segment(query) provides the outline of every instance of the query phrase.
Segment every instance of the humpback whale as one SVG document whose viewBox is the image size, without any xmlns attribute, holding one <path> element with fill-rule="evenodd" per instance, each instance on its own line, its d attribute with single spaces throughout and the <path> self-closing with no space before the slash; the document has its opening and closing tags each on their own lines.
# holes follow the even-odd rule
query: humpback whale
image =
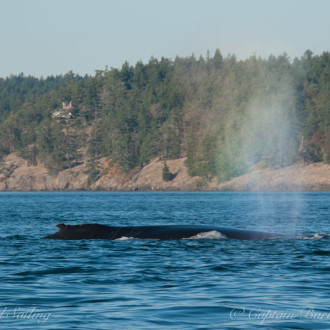
<svg viewBox="0 0 330 330">
<path fill-rule="evenodd" d="M 225 228 L 213 226 L 193 225 L 166 225 L 144 226 L 110 226 L 99 224 L 91 224 L 69 225 L 61 223 L 57 225 L 59 231 L 51 235 L 42 238 L 47 239 L 78 240 L 85 239 L 104 239 L 113 240 L 125 237 L 138 239 L 173 240 L 177 240 L 190 238 L 202 233 L 205 233 L 213 231 L 219 232 L 223 238 L 242 240 L 256 240 L 277 239 L 284 238 L 283 235 L 271 233 L 238 229 Z"/>
</svg>

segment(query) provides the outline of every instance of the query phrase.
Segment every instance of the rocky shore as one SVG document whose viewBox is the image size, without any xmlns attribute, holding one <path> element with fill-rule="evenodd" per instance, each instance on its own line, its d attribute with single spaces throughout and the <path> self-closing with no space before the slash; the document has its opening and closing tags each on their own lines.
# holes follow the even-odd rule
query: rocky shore
<svg viewBox="0 0 330 330">
<path fill-rule="evenodd" d="M 137 168 L 128 174 L 124 174 L 114 165 L 110 166 L 106 159 L 101 159 L 102 175 L 95 182 L 89 183 L 85 164 L 80 165 L 60 172 L 56 175 L 49 174 L 45 166 L 41 164 L 30 166 L 27 161 L 21 158 L 16 154 L 9 154 L 0 163 L 0 191 L 77 191 L 81 190 L 100 191 L 181 191 L 208 190 L 237 191 L 330 191 L 330 165 L 322 163 L 315 163 L 307 165 L 299 164 L 279 169 L 257 168 L 249 173 L 220 184 L 215 179 L 208 181 L 199 177 L 190 177 L 184 162 L 186 158 L 167 160 L 167 165 L 175 177 L 170 181 L 165 182 L 162 178 L 162 173 L 164 162 L 156 157 L 150 163 L 142 168 Z"/>
</svg>

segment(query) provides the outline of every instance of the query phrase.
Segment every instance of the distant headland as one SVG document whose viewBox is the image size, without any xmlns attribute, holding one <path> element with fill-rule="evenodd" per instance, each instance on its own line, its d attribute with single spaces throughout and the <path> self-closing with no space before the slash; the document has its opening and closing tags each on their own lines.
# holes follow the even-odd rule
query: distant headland
<svg viewBox="0 0 330 330">
<path fill-rule="evenodd" d="M 233 55 L 223 56 L 219 48 L 212 55 L 208 52 L 206 57 L 151 58 L 148 63 L 137 62 L 134 66 L 125 61 L 120 70 L 115 68 L 96 71 L 94 76 L 79 76 L 70 71 L 66 74 L 39 79 L 22 74 L 0 79 L 0 190 L 178 190 L 329 190 L 330 136 L 330 96 L 329 92 L 330 52 L 315 55 L 308 49 L 300 58 L 290 59 L 286 53 L 265 59 L 255 56 L 240 61 Z"/>
</svg>

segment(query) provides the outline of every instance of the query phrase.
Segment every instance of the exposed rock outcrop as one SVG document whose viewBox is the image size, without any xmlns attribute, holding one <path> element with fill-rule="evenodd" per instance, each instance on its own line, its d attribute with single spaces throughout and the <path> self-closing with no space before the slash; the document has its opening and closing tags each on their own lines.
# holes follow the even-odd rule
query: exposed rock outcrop
<svg viewBox="0 0 330 330">
<path fill-rule="evenodd" d="M 330 166 L 322 163 L 315 163 L 308 165 L 300 164 L 280 169 L 258 168 L 249 173 L 220 184 L 214 179 L 210 181 L 204 180 L 199 177 L 190 177 L 184 163 L 185 158 L 166 161 L 170 171 L 175 175 L 171 181 L 163 181 L 162 176 L 164 161 L 156 158 L 142 168 L 135 168 L 128 174 L 122 173 L 118 167 L 105 159 L 101 159 L 102 174 L 95 182 L 89 183 L 86 171 L 86 165 L 84 164 L 62 171 L 56 175 L 50 175 L 44 165 L 30 166 L 27 161 L 14 154 L 10 154 L 3 159 L 0 164 L 0 191 L 73 191 L 80 190 L 131 191 L 142 190 L 155 191 L 170 190 L 174 191 L 195 190 L 221 190 L 244 191 L 268 190 L 275 191 L 315 190 L 330 191 Z"/>
<path fill-rule="evenodd" d="M 256 169 L 253 171 L 244 175 L 234 178 L 224 183 L 218 184 L 214 181 L 209 184 L 208 189 L 240 191 L 330 191 L 330 165 L 319 162 L 307 165 L 299 164 L 278 169 L 265 168 L 263 169 Z"/>
</svg>

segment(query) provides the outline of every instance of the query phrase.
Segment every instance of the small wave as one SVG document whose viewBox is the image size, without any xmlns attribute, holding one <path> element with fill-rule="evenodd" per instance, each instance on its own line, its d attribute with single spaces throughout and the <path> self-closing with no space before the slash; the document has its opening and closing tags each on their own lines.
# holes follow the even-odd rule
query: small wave
<svg viewBox="0 0 330 330">
<path fill-rule="evenodd" d="M 227 237 L 219 232 L 214 230 L 212 231 L 206 232 L 202 232 L 198 234 L 188 238 L 184 238 L 187 239 L 192 239 L 190 240 L 197 239 L 226 239 Z"/>
<path fill-rule="evenodd" d="M 24 240 L 28 238 L 28 236 L 26 235 L 21 235 L 15 234 L 17 235 L 11 235 L 1 236 L 0 239 L 7 240 Z"/>
<path fill-rule="evenodd" d="M 330 255 L 330 251 L 328 250 L 317 250 L 312 252 L 313 255 L 324 256 L 328 256 Z M 330 271 L 330 266 L 329 269 Z"/>
<path fill-rule="evenodd" d="M 129 237 L 123 236 L 114 240 L 119 241 L 123 241 L 133 240 L 137 239 L 133 237 Z"/>
<path fill-rule="evenodd" d="M 326 234 L 322 234 L 316 233 L 314 235 L 310 236 L 299 236 L 295 237 L 298 239 L 305 240 L 313 240 L 317 239 L 330 238 L 330 235 Z"/>
<path fill-rule="evenodd" d="M 57 274 L 72 274 L 84 272 L 85 270 L 84 268 L 76 266 L 71 266 L 73 267 L 59 267 L 42 269 L 38 270 L 32 269 L 28 271 L 19 272 L 14 275 L 21 276 L 22 276 L 26 277 L 31 275 L 35 276 L 36 275 L 47 275 L 52 274 L 50 275 Z"/>
</svg>

